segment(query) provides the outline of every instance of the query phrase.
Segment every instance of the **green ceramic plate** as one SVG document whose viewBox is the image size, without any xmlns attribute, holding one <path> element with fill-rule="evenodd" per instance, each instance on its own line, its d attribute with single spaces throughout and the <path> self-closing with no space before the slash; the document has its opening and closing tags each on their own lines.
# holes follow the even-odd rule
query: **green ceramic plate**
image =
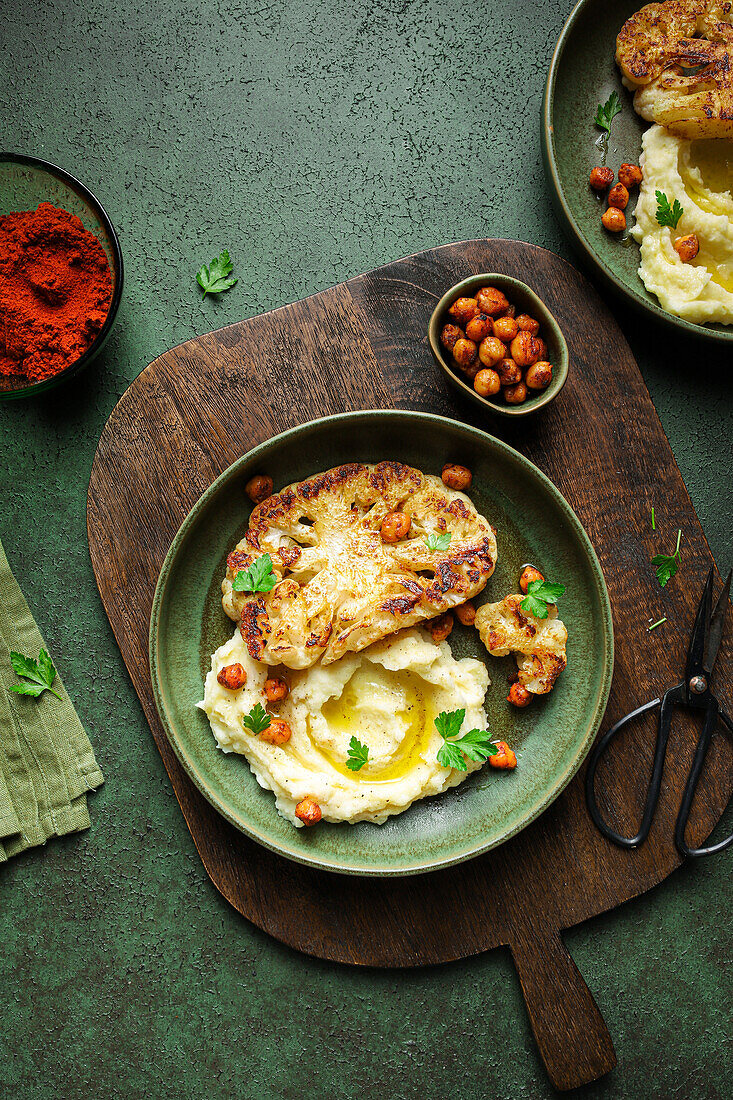
<svg viewBox="0 0 733 1100">
<path fill-rule="evenodd" d="M 542 136 L 544 163 L 556 212 L 580 254 L 611 288 L 621 293 L 635 307 L 676 328 L 717 342 L 733 342 L 733 326 L 697 325 L 664 312 L 655 296 L 648 294 L 638 275 L 640 252 L 632 238 L 623 243 L 603 230 L 599 220 L 605 205 L 588 186 L 589 169 L 601 163 L 596 143 L 601 131 L 592 123 L 599 103 L 605 103 L 612 90 L 617 92 L 624 111 L 614 119 L 607 163 L 616 171 L 622 162 L 639 162 L 643 132 L 648 126 L 633 110 L 631 93 L 624 88 L 614 58 L 616 36 L 625 21 L 643 4 L 644 0 L 621 0 L 617 5 L 598 0 L 580 0 L 565 24 L 553 55 L 544 98 Z M 633 210 L 635 200 L 633 194 L 628 210 Z"/>
<path fill-rule="evenodd" d="M 234 463 L 202 496 L 175 537 L 161 572 L 153 604 L 150 638 L 151 676 L 160 717 L 177 756 L 201 792 L 226 819 L 256 841 L 290 859 L 343 873 L 404 875 L 456 863 L 498 845 L 527 825 L 553 801 L 575 773 L 594 738 L 607 702 L 613 667 L 612 617 L 606 588 L 595 553 L 579 522 L 561 494 L 537 468 L 508 446 L 476 429 L 424 413 L 378 411 L 340 415 L 312 422 L 273 438 Z M 453 652 L 486 660 L 492 681 L 486 701 L 492 731 L 517 749 L 520 765 L 510 774 L 485 768 L 445 795 L 423 801 L 383 825 L 322 823 L 316 828 L 297 830 L 276 813 L 273 795 L 259 787 L 243 757 L 223 754 L 216 746 L 205 715 L 197 708 L 212 653 L 235 629 L 221 609 L 220 588 L 227 554 L 245 530 L 250 509 L 243 487 L 254 472 L 269 472 L 278 488 L 348 460 L 377 461 L 387 458 L 402 460 L 428 472 L 439 472 L 446 461 L 458 461 L 473 469 L 472 499 L 498 530 L 499 562 L 482 598 L 498 599 L 517 588 L 519 565 L 532 560 L 550 577 L 567 583 L 561 611 L 570 631 L 569 668 L 547 699 L 520 711 L 506 703 L 508 672 L 516 667 L 512 658 L 490 659 L 475 630 L 456 626 L 451 637 Z"/>
<path fill-rule="evenodd" d="M 428 329 L 428 340 L 435 361 L 456 390 L 492 415 L 511 420 L 532 416 L 548 406 L 559 394 L 567 380 L 569 364 L 568 348 L 564 336 L 556 319 L 542 299 L 526 283 L 503 274 L 492 272 L 470 276 L 455 284 L 444 293 L 431 314 Z M 447 316 L 448 307 L 460 296 L 473 296 L 481 286 L 494 286 L 503 291 L 519 312 L 528 313 L 541 323 L 540 334 L 547 343 L 547 358 L 552 364 L 552 381 L 546 390 L 531 395 L 520 405 L 507 405 L 501 397 L 494 400 L 480 396 L 464 379 L 456 368 L 454 359 L 446 353 L 440 341 L 441 328 L 452 318 Z"/>
</svg>

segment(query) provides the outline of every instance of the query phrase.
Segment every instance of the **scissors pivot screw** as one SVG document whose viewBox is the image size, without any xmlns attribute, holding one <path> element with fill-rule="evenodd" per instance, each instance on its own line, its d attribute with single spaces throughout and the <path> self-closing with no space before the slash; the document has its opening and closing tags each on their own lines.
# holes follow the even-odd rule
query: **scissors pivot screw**
<svg viewBox="0 0 733 1100">
<path fill-rule="evenodd" d="M 697 694 L 704 694 L 708 686 L 706 678 L 700 674 L 692 677 L 689 683 L 689 688 L 692 693 Z"/>
</svg>

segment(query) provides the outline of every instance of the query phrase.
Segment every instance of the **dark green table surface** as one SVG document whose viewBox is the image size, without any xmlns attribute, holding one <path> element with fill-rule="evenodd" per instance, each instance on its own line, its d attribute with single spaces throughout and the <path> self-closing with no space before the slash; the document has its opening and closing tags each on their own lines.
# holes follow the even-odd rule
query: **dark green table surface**
<svg viewBox="0 0 733 1100">
<path fill-rule="evenodd" d="M 212 888 L 195 851 L 101 607 L 88 556 L 85 528 L 86 489 L 98 436 L 117 399 L 153 356 L 196 334 L 294 300 L 400 256 L 448 241 L 482 236 L 517 237 L 570 255 L 550 207 L 540 160 L 539 119 L 543 79 L 571 0 L 495 0 L 455 7 L 432 1 L 179 0 L 134 5 L 103 0 L 3 0 L 0 36 L 0 146 L 50 159 L 81 177 L 103 200 L 120 234 L 128 274 L 118 325 L 102 361 L 77 385 L 35 402 L 0 405 L 0 537 L 94 743 L 107 783 L 91 800 L 92 830 L 27 854 L 0 869 L 0 1095 L 13 1098 L 168 1097 L 529 1098 L 552 1094 L 534 1049 L 512 963 L 502 950 L 444 968 L 405 972 L 359 971 L 312 961 L 278 945 L 238 916 Z M 730 853 L 678 872 L 652 893 L 570 933 L 566 939 L 614 1034 L 620 1065 L 589 1097 L 728 1097 L 731 1078 L 731 859 Z M 618 306 L 619 321 L 631 342 L 721 570 L 731 564 L 733 424 L 732 355 L 646 328 Z M 220 301 L 199 299 L 194 271 L 224 246 L 230 248 L 240 283 Z"/>
</svg>

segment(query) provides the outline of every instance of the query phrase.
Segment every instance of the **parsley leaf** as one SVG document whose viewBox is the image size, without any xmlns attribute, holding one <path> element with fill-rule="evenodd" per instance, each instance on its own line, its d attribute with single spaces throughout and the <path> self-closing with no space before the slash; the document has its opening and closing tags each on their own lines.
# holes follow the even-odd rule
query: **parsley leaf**
<svg viewBox="0 0 733 1100">
<path fill-rule="evenodd" d="M 199 285 L 203 291 L 202 298 L 209 294 L 218 294 L 235 286 L 238 280 L 230 277 L 233 267 L 227 250 L 225 248 L 218 258 L 213 258 L 208 269 L 204 264 L 199 270 L 196 277 Z"/>
<path fill-rule="evenodd" d="M 474 761 L 486 760 L 490 756 L 496 755 L 498 751 L 495 744 L 491 741 L 489 731 L 474 729 L 467 733 L 459 740 L 452 743 L 459 746 L 465 755 Z"/>
<path fill-rule="evenodd" d="M 540 619 L 548 618 L 548 604 L 555 604 L 558 598 L 564 594 L 566 587 L 562 584 L 536 580 L 528 584 L 528 593 L 520 605 L 522 610 Z"/>
<path fill-rule="evenodd" d="M 678 534 L 676 548 L 672 555 L 656 555 L 650 563 L 656 567 L 657 578 L 661 587 L 665 587 L 671 578 L 674 577 L 678 570 L 680 559 L 680 545 L 682 534 L 681 529 L 678 529 Z"/>
<path fill-rule="evenodd" d="M 437 760 L 443 767 L 461 770 L 466 770 L 466 765 L 465 760 L 457 744 L 450 742 L 445 742 L 438 751 L 437 756 Z"/>
<path fill-rule="evenodd" d="M 594 120 L 595 124 L 610 134 L 611 124 L 616 115 L 620 113 L 622 109 L 617 92 L 613 91 L 604 105 L 599 104 Z"/>
<path fill-rule="evenodd" d="M 438 534 L 431 532 L 425 536 L 425 542 L 429 550 L 433 550 L 444 551 L 448 549 L 451 541 L 451 533 Z"/>
<path fill-rule="evenodd" d="M 243 726 L 257 736 L 271 725 L 271 717 L 264 709 L 261 704 L 257 703 L 250 712 L 242 717 L 241 721 Z"/>
<path fill-rule="evenodd" d="M 464 755 L 474 761 L 484 761 L 490 756 L 496 755 L 498 751 L 491 740 L 488 731 L 472 730 L 460 737 L 460 730 L 465 717 L 465 708 L 452 712 L 443 712 L 436 717 L 435 722 L 436 728 L 445 741 L 437 753 L 437 760 L 444 767 L 466 771 Z"/>
<path fill-rule="evenodd" d="M 63 698 L 52 687 L 56 674 L 56 670 L 50 657 L 45 650 L 41 649 L 37 660 L 15 652 L 10 653 L 12 667 L 18 677 L 29 682 L 9 687 L 11 692 L 34 697 L 40 696 L 46 689 L 59 699 Z"/>
<path fill-rule="evenodd" d="M 346 765 L 350 770 L 355 772 L 361 769 L 367 761 L 368 757 L 368 746 L 360 743 L 356 737 L 352 736 L 350 740 Z"/>
<path fill-rule="evenodd" d="M 676 198 L 671 206 L 665 193 L 658 190 L 655 193 L 658 206 L 656 214 L 656 220 L 662 226 L 668 226 L 675 230 L 683 213 L 683 208 Z"/>
<path fill-rule="evenodd" d="M 272 569 L 272 559 L 269 554 L 265 553 L 255 560 L 252 565 L 245 570 L 239 570 L 232 583 L 233 590 L 237 592 L 269 592 L 277 582 L 277 578 Z"/>
<path fill-rule="evenodd" d="M 435 718 L 435 727 L 444 739 L 457 736 L 460 732 L 461 726 L 465 718 L 465 708 L 452 712 L 442 712 Z"/>
</svg>

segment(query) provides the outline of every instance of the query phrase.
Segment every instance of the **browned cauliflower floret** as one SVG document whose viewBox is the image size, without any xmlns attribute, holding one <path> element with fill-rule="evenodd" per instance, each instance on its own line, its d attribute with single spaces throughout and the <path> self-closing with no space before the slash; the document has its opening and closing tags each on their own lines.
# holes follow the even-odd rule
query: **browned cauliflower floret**
<svg viewBox="0 0 733 1100">
<path fill-rule="evenodd" d="M 305 669 L 320 660 L 325 665 L 401 629 L 432 618 L 464 602 L 482 590 L 495 568 L 497 550 L 494 530 L 466 496 L 447 487 L 440 479 L 398 462 L 382 462 L 376 465 L 348 464 L 314 476 L 278 492 L 253 509 L 247 534 L 228 558 L 227 573 L 222 585 L 224 611 L 239 624 L 252 658 L 271 664 Z M 277 582 L 270 592 L 252 593 L 235 592 L 231 584 L 239 570 L 245 570 L 263 553 L 270 553 Z M 405 538 L 385 542 L 381 528 L 386 516 L 397 511 L 409 518 Z M 429 549 L 426 535 L 451 535 L 447 549 Z"/>
<path fill-rule="evenodd" d="M 663 125 L 677 137 L 688 138 L 733 138 L 733 2 L 729 0 L 665 0 L 644 6 L 626 21 L 617 38 L 616 58 L 626 86 L 635 91 L 634 108 L 644 119 Z"/>
<path fill-rule="evenodd" d="M 567 665 L 566 652 L 567 630 L 558 617 L 557 609 L 550 604 L 547 619 L 540 619 L 520 607 L 525 597 L 521 594 L 508 596 L 496 603 L 484 605 L 477 610 L 475 623 L 484 644 L 493 656 L 507 656 L 511 651 L 515 653 L 518 666 L 518 682 L 533 694 L 545 694 L 551 690 L 557 678 Z"/>
</svg>

